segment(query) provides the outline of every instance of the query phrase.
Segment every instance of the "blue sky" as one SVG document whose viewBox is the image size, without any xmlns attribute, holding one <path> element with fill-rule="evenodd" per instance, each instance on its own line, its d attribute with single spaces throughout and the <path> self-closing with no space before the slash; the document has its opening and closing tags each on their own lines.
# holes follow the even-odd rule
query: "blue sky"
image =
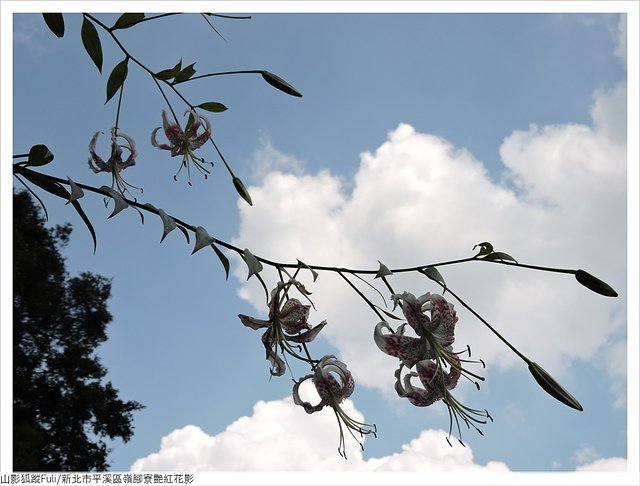
<svg viewBox="0 0 640 486">
<path fill-rule="evenodd" d="M 184 83 L 184 95 L 194 103 L 217 100 L 230 110 L 210 115 L 215 141 L 254 197 L 252 208 L 239 201 L 222 164 L 209 145 L 202 154 L 215 162 L 213 177 L 172 180 L 179 163 L 147 142 L 166 105 L 148 75 L 131 66 L 120 116 L 120 128 L 138 142 L 138 164 L 122 173 L 127 181 L 145 189 L 138 197 L 225 240 L 273 260 L 376 269 L 378 259 L 395 268 L 471 256 L 473 245 L 486 240 L 525 263 L 584 269 L 608 281 L 621 294 L 615 301 L 590 293 L 568 276 L 477 264 L 441 269 L 449 285 L 532 359 L 540 363 L 577 397 L 586 409 L 580 413 L 562 406 L 537 387 L 523 364 L 460 305 L 456 342 L 472 345 L 474 356 L 487 362 L 481 391 L 462 383 L 455 392 L 466 403 L 488 409 L 496 422 L 483 427 L 484 436 L 463 430 L 464 447 L 446 444 L 447 414 L 442 402 L 426 409 L 413 408 L 392 391 L 395 360 L 378 352 L 371 337 L 377 318 L 343 282 L 326 273 L 310 286 L 316 307 L 309 320 L 330 322 L 313 345 L 316 354 L 334 353 L 346 361 L 358 385 L 347 407 L 378 425 L 379 438 L 366 438 L 364 453 L 348 441 L 348 462 L 337 456 L 337 426 L 330 412 L 308 416 L 290 402 L 291 377 L 270 380 L 259 333 L 242 326 L 236 314 L 266 315 L 263 294 L 236 256 L 228 282 L 213 252 L 192 252 L 178 231 L 159 245 L 162 223 L 148 214 L 143 226 L 133 209 L 108 220 L 102 199 L 86 195 L 82 202 L 98 233 L 98 250 L 93 254 L 90 237 L 76 215 L 60 201 L 44 196 L 52 224 L 70 221 L 75 229 L 65 253 L 70 274 L 87 270 L 114 278 L 109 339 L 98 352 L 122 398 L 140 401 L 147 407 L 135 415 L 135 435 L 128 444 L 113 443 L 112 469 L 376 471 L 569 471 L 637 466 L 637 437 L 627 437 L 627 404 L 637 402 L 637 385 L 627 382 L 627 322 L 629 314 L 627 277 L 637 283 L 637 273 L 628 273 L 627 238 L 638 230 L 627 226 L 627 184 L 629 152 L 626 141 L 627 76 L 636 75 L 637 65 L 627 65 L 627 23 L 617 13 L 476 14 L 253 13 L 251 20 L 213 20 L 224 41 L 197 15 L 161 19 L 118 33 L 128 50 L 154 70 L 195 62 L 198 73 L 264 68 L 283 77 L 304 94 L 302 98 L 287 97 L 255 75 L 217 77 Z M 80 44 L 81 17 L 68 13 L 64 39 L 55 39 L 38 14 L 13 14 L 13 151 L 20 154 L 36 143 L 46 143 L 56 157 L 43 171 L 100 187 L 110 179 L 87 169 L 88 144 L 95 131 L 109 132 L 115 120 L 116 100 L 103 105 L 107 73 L 124 57 L 102 31 L 104 66 L 101 76 Z M 419 294 L 438 291 L 422 277 L 398 276 L 393 287 Z M 100 154 L 108 152 L 107 134 L 98 143 Z M 99 18 L 111 25 L 118 15 L 102 13 Z M 276 275 L 265 270 L 265 280 L 273 288 Z M 176 98 L 170 98 L 178 114 L 185 109 Z M 7 45 L 3 31 L 3 79 Z M 3 119 L 3 158 L 7 146 Z M 118 10 L 114 2 L 99 10 Z"/>
</svg>

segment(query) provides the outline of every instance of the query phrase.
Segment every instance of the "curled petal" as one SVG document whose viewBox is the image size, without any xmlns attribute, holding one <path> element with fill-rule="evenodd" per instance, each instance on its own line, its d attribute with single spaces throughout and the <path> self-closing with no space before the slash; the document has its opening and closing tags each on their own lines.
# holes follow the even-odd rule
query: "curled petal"
<svg viewBox="0 0 640 486">
<path fill-rule="evenodd" d="M 440 396 L 444 396 L 441 387 L 443 386 L 447 389 L 451 390 L 456 386 L 461 373 L 458 360 L 458 366 L 452 366 L 449 372 L 443 371 L 442 367 L 432 360 L 424 360 L 417 363 L 416 368 L 417 374 L 426 390 L 437 392 Z"/>
<path fill-rule="evenodd" d="M 295 382 L 293 389 L 293 399 L 295 404 L 303 407 L 308 414 L 310 414 L 321 410 L 325 407 L 325 403 L 322 399 L 317 405 L 312 405 L 308 402 L 302 400 L 299 395 L 299 388 L 302 383 L 308 379 L 312 379 L 314 377 L 313 373 L 305 376 L 299 380 Z"/>
<path fill-rule="evenodd" d="M 162 144 L 158 143 L 156 136 L 158 131 L 162 127 L 157 127 L 152 131 L 151 138 L 151 143 L 154 147 L 165 150 L 172 150 L 172 147 L 166 144 L 162 143 Z"/>
<path fill-rule="evenodd" d="M 333 404 L 340 403 L 351 395 L 354 389 L 355 385 L 352 375 L 347 369 L 347 365 L 338 360 L 332 354 L 322 357 L 315 370 L 313 381 L 317 391 L 323 401 Z M 336 374 L 339 380 L 335 377 L 332 373 Z"/>
<path fill-rule="evenodd" d="M 239 314 L 238 316 L 243 324 L 244 325 L 251 328 L 255 330 L 262 328 L 268 327 L 272 324 L 268 321 L 263 320 L 254 318 L 250 316 Z"/>
<path fill-rule="evenodd" d="M 185 135 L 181 127 L 176 123 L 170 123 L 167 117 L 167 114 L 165 110 L 162 110 L 163 129 L 166 136 L 169 141 L 174 145 L 180 146 L 184 141 Z"/>
<path fill-rule="evenodd" d="M 411 383 L 411 378 L 417 376 L 417 373 L 412 372 L 407 374 L 402 381 L 400 380 L 402 365 L 395 373 L 396 379 L 395 388 L 398 395 L 403 398 L 407 398 L 413 406 L 426 407 L 431 405 L 441 397 L 434 390 L 428 391 L 424 389 L 414 387 Z"/>
<path fill-rule="evenodd" d="M 402 295 L 394 295 L 392 298 L 396 304 L 401 300 L 403 300 L 402 311 L 409 324 L 420 337 L 424 334 L 424 330 L 429 328 L 430 324 L 430 318 L 422 312 L 423 299 L 425 295 L 418 299 L 411 293 L 404 291 Z"/>
<path fill-rule="evenodd" d="M 265 347 L 266 353 L 266 359 L 270 362 L 272 367 L 270 371 L 272 375 L 277 376 L 282 376 L 286 370 L 286 366 L 284 360 L 277 355 L 274 349 L 274 341 L 271 329 L 267 329 L 262 337 L 262 341 Z"/>
<path fill-rule="evenodd" d="M 94 173 L 103 172 L 110 172 L 111 170 L 110 166 L 98 155 L 95 150 L 97 142 L 98 137 L 103 132 L 97 131 L 93 136 L 88 147 L 90 154 L 88 161 L 89 166 Z"/>
<path fill-rule="evenodd" d="M 298 299 L 289 299 L 283 306 L 278 314 L 278 318 L 280 323 L 286 332 L 291 334 L 296 333 L 306 328 L 309 328 L 307 321 L 309 315 L 310 307 L 309 305 L 303 305 Z"/>
<path fill-rule="evenodd" d="M 451 345 L 454 341 L 454 331 L 455 325 L 458 320 L 452 304 L 449 304 L 441 295 L 432 294 L 430 300 L 431 322 L 429 329 L 437 338 L 443 347 Z"/>
<path fill-rule="evenodd" d="M 324 327 L 327 323 L 325 320 L 316 326 L 300 334 L 293 336 L 288 336 L 285 338 L 289 341 L 299 343 L 307 343 L 312 341 L 319 333 Z"/>
<path fill-rule="evenodd" d="M 400 358 L 407 367 L 411 367 L 420 360 L 434 358 L 435 356 L 427 341 L 423 338 L 416 338 L 405 336 L 399 333 L 383 334 L 381 330 L 385 327 L 392 330 L 386 322 L 382 321 L 375 326 L 374 333 L 374 340 L 379 349 L 388 355 Z"/>
</svg>

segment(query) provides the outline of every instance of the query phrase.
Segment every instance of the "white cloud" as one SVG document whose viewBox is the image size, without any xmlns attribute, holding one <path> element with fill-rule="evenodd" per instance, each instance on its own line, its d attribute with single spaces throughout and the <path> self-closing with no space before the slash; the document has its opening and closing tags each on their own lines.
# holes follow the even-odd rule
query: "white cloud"
<svg viewBox="0 0 640 486">
<path fill-rule="evenodd" d="M 568 268 L 582 268 L 609 282 L 623 295 L 617 299 L 603 298 L 578 285 L 571 275 L 544 273 L 480 263 L 440 268 L 449 285 L 523 352 L 560 379 L 572 360 L 599 360 L 623 345 L 626 320 L 624 293 L 626 278 L 626 201 L 625 88 L 621 87 L 594 95 L 593 125 L 554 125 L 513 132 L 499 149 L 506 168 L 503 185 L 493 183 L 482 163 L 467 152 L 434 135 L 419 133 L 408 124 L 400 124 L 376 151 L 363 153 L 349 194 L 342 179 L 327 172 L 299 175 L 272 172 L 250 190 L 255 203 L 253 207 L 240 206 L 240 232 L 235 244 L 276 260 L 375 269 L 378 259 L 390 267 L 412 266 L 471 256 L 471 246 L 487 239 L 522 262 Z M 318 312 L 312 312 L 312 321 L 329 320 L 321 335 L 337 348 L 359 383 L 393 394 L 392 381 L 396 361 L 380 353 L 372 342 L 372 330 L 378 319 L 340 277 L 323 273 L 315 284 L 309 284 Z M 456 335 L 459 349 L 470 343 L 475 355 L 492 367 L 509 368 L 519 360 L 460 305 L 456 305 L 460 318 Z M 439 289 L 416 275 L 395 275 L 390 280 L 396 291 L 408 290 L 418 294 Z M 264 311 L 264 294 L 253 281 L 240 289 L 240 294 Z M 351 280 L 380 305 L 382 300 L 356 280 Z M 615 370 L 614 377 L 624 379 L 624 370 Z"/>
<path fill-rule="evenodd" d="M 452 448 L 446 443 L 447 432 L 440 430 L 424 430 L 407 444 L 402 445 L 400 451 L 383 457 L 364 459 L 359 446 L 351 437 L 347 438 L 347 461 L 336 453 L 338 430 L 334 415 L 329 409 L 309 416 L 288 397 L 281 400 L 260 401 L 255 405 L 251 416 L 240 417 L 219 434 L 209 435 L 196 425 L 187 425 L 170 433 L 162 438 L 159 450 L 135 461 L 130 470 L 134 472 L 155 471 L 238 473 L 259 472 L 368 473 L 429 473 L 432 478 L 442 474 L 451 482 L 451 474 L 457 474 L 454 478 L 463 479 L 472 473 L 476 484 L 513 484 L 508 475 L 510 471 L 506 464 L 495 460 L 482 465 L 475 462 L 472 449 L 455 444 Z M 581 472 L 626 472 L 627 462 L 625 458 L 598 458 L 592 447 L 586 446 L 575 454 L 574 460 L 582 464 L 575 470 Z M 359 420 L 363 420 L 362 414 L 348 401 L 343 404 L 348 414 Z M 530 484 L 520 475 L 523 484 Z"/>
<path fill-rule="evenodd" d="M 251 176 L 253 181 L 259 181 L 263 179 L 270 173 L 276 171 L 285 172 L 297 175 L 302 175 L 304 171 L 304 164 L 294 157 L 283 153 L 275 149 L 267 136 L 262 136 L 260 140 L 260 148 L 253 154 L 253 158 L 250 163 L 251 167 Z"/>
<path fill-rule="evenodd" d="M 580 466 L 575 471 L 582 472 L 627 472 L 627 461 L 625 458 L 615 457 L 611 458 L 604 458 L 595 460 L 591 463 Z"/>
<path fill-rule="evenodd" d="M 621 14 L 620 17 L 616 37 L 616 46 L 614 52 L 615 54 L 623 63 L 626 67 L 627 61 L 627 14 Z"/>
<path fill-rule="evenodd" d="M 471 448 L 457 445 L 450 447 L 446 441 L 446 432 L 439 430 L 425 430 L 408 444 L 403 445 L 401 452 L 380 458 L 364 459 L 359 445 L 350 437 L 346 437 L 347 461 L 336 452 L 338 440 L 338 428 L 335 417 L 330 408 L 309 416 L 289 398 L 267 402 L 261 400 L 254 406 L 253 415 L 239 418 L 219 434 L 209 435 L 195 425 L 188 425 L 174 431 L 162 438 L 159 451 L 137 460 L 131 467 L 131 471 L 189 471 L 244 472 L 253 471 L 276 472 L 300 471 L 329 472 L 418 472 L 422 471 L 439 472 L 460 472 L 471 471 L 504 472 L 509 470 L 504 463 L 494 461 L 485 465 L 475 464 Z M 362 415 L 350 401 L 343 404 L 346 412 L 355 419 L 362 420 Z"/>
</svg>

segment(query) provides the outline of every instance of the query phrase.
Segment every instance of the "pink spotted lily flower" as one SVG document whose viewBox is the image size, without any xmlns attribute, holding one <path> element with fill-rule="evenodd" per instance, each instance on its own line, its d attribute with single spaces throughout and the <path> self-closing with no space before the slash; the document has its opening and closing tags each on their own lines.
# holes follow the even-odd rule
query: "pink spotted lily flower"
<svg viewBox="0 0 640 486">
<path fill-rule="evenodd" d="M 463 367 L 461 362 L 479 362 L 459 359 L 460 352 L 452 352 L 452 345 L 455 341 L 454 332 L 458 319 L 453 305 L 440 295 L 428 293 L 418 297 L 408 292 L 393 295 L 392 300 L 400 306 L 407 322 L 399 326 L 395 332 L 385 320 L 377 324 L 374 331 L 374 340 L 379 349 L 389 355 L 400 359 L 400 367 L 395 373 L 395 390 L 400 397 L 407 398 L 414 406 L 427 407 L 440 400 L 448 407 L 450 419 L 450 435 L 452 430 L 454 419 L 460 437 L 459 417 L 468 427 L 472 427 L 482 434 L 481 430 L 474 424 L 485 424 L 487 419 L 492 420 L 487 411 L 467 407 L 454 398 L 450 391 L 455 388 L 461 376 L 471 380 L 479 387 L 477 380 L 485 380 Z M 407 325 L 413 329 L 417 337 L 405 336 L 405 330 Z M 413 386 L 412 378 L 418 378 L 422 386 Z M 402 378 L 403 367 L 409 370 L 415 366 L 415 371 L 410 371 Z M 470 347 L 466 350 L 470 355 Z M 384 333 L 385 329 L 391 332 Z"/>
<path fill-rule="evenodd" d="M 106 161 L 99 156 L 96 152 L 96 148 L 98 137 L 102 132 L 99 131 L 94 134 L 88 146 L 90 154 L 88 160 L 89 167 L 94 173 L 105 172 L 112 174 L 112 183 L 111 187 L 124 196 L 124 192 L 129 192 L 128 188 L 141 189 L 129 184 L 122 178 L 121 172 L 125 169 L 136 164 L 137 153 L 135 143 L 131 137 L 122 132 L 118 132 L 116 126 L 111 129 L 111 152 L 110 156 Z M 125 161 L 123 159 L 123 149 L 128 151 L 128 155 Z M 123 139 L 125 143 L 119 144 L 117 139 Z"/>
<path fill-rule="evenodd" d="M 262 337 L 266 352 L 266 356 L 272 366 L 271 373 L 276 376 L 284 375 L 286 368 L 285 361 L 278 354 L 279 350 L 299 359 L 310 362 L 309 358 L 299 355 L 300 345 L 311 342 L 326 325 L 326 320 L 312 328 L 307 322 L 311 305 L 303 305 L 298 299 L 285 297 L 290 287 L 294 286 L 306 296 L 304 286 L 295 280 L 291 279 L 287 283 L 279 282 L 276 288 L 272 290 L 269 305 L 269 314 L 268 319 L 264 320 L 241 314 L 238 316 L 244 325 L 255 330 L 267 328 Z"/>
<path fill-rule="evenodd" d="M 198 157 L 195 155 L 194 151 L 201 147 L 211 137 L 211 123 L 206 117 L 198 115 L 193 108 L 184 112 L 190 114 L 185 131 L 182 129 L 178 123 L 172 123 L 168 120 L 166 111 L 162 109 L 162 114 L 163 126 L 155 128 L 151 135 L 151 142 L 153 146 L 161 149 L 170 151 L 173 157 L 182 155 L 183 159 L 177 172 L 174 176 L 175 180 L 184 166 L 189 174 L 189 185 L 191 185 L 190 176 L 190 164 L 192 163 L 200 172 L 204 174 L 205 180 L 210 172 L 204 165 L 214 165 L 210 162 L 206 162 L 204 158 Z M 157 132 L 162 128 L 169 143 L 169 144 L 157 142 Z M 198 129 L 203 126 L 203 132 L 198 135 Z"/>
<path fill-rule="evenodd" d="M 355 387 L 355 383 L 351 374 L 344 363 L 338 360 L 332 355 L 325 355 L 316 365 L 313 373 L 307 375 L 296 381 L 293 390 L 294 403 L 303 407 L 308 414 L 317 412 L 327 406 L 332 408 L 338 421 L 340 432 L 340 438 L 338 450 L 341 455 L 346 458 L 343 425 L 344 424 L 355 439 L 354 431 L 362 435 L 372 433 L 376 435 L 376 426 L 367 424 L 355 420 L 347 415 L 340 405 L 346 399 L 351 396 Z M 311 379 L 320 398 L 320 402 L 315 405 L 301 399 L 299 389 L 300 385 L 307 379 Z M 363 444 L 358 441 L 362 449 Z"/>
</svg>

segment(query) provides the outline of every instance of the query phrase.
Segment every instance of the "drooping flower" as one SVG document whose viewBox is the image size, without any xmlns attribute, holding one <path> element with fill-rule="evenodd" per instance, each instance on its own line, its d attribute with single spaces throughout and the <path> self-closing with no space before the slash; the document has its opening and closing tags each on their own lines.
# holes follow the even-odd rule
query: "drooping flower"
<svg viewBox="0 0 640 486">
<path fill-rule="evenodd" d="M 376 434 L 376 429 L 375 425 L 366 424 L 355 420 L 347 415 L 340 405 L 346 399 L 351 396 L 355 387 L 355 383 L 351 374 L 348 370 L 346 364 L 338 360 L 332 355 L 325 355 L 316 365 L 313 373 L 307 375 L 296 381 L 293 390 L 293 399 L 295 404 L 303 407 L 308 414 L 320 411 L 326 406 L 330 407 L 334 410 L 340 429 L 339 453 L 346 458 L 343 427 L 343 423 L 351 435 L 355 438 L 354 432 L 364 435 L 371 433 Z M 320 402 L 315 405 L 301 399 L 299 389 L 302 383 L 309 379 L 311 379 L 320 398 Z"/>
<path fill-rule="evenodd" d="M 417 298 L 409 292 L 405 292 L 401 295 L 393 295 L 392 299 L 397 306 L 401 300 L 403 313 L 408 323 L 418 336 L 417 338 L 403 335 L 406 324 L 401 325 L 394 333 L 387 323 L 383 321 L 378 324 L 374 331 L 374 340 L 379 349 L 389 355 L 400 358 L 409 369 L 419 361 L 426 359 L 435 359 L 441 348 L 446 348 L 454 343 L 454 335 L 455 325 L 458 320 L 454 307 L 450 304 L 440 295 L 428 293 Z M 392 334 L 383 334 L 383 328 L 389 329 Z M 430 316 L 424 313 L 429 312 Z"/>
<path fill-rule="evenodd" d="M 464 376 L 472 381 L 485 379 L 462 366 L 462 362 L 484 363 L 480 361 L 472 361 L 460 358 L 461 352 L 453 352 L 452 345 L 455 341 L 454 332 L 458 319 L 453 305 L 449 303 L 440 295 L 427 293 L 417 298 L 408 292 L 391 296 L 396 305 L 400 305 L 407 321 L 394 331 L 385 320 L 377 324 L 374 330 L 374 340 L 379 349 L 389 355 L 399 358 L 401 363 L 396 373 L 395 390 L 400 397 L 407 398 L 414 406 L 427 407 L 442 399 L 448 409 L 450 420 L 450 434 L 455 422 L 460 436 L 459 418 L 469 427 L 473 427 L 482 433 L 475 424 L 484 424 L 489 416 L 488 412 L 471 408 L 462 404 L 451 395 L 450 391 L 456 387 L 460 377 Z M 405 336 L 405 330 L 408 324 L 415 332 L 417 337 Z M 405 367 L 409 370 L 415 366 L 415 371 L 410 371 L 402 378 L 402 371 Z M 422 387 L 412 384 L 412 378 L 419 378 Z M 470 347 L 465 350 L 470 354 Z M 479 389 L 478 381 L 474 382 Z M 385 329 L 390 332 L 384 334 Z"/>
<path fill-rule="evenodd" d="M 122 132 L 118 132 L 117 128 L 113 127 L 111 131 L 111 153 L 109 159 L 105 161 L 96 153 L 96 146 L 99 135 L 103 132 L 98 131 L 93 136 L 88 147 L 90 154 L 88 160 L 89 166 L 94 173 L 105 172 L 111 173 L 112 177 L 112 183 L 111 187 L 123 195 L 127 192 L 129 187 L 140 190 L 142 189 L 125 182 L 120 173 L 125 169 L 136 164 L 137 153 L 135 143 L 131 137 Z M 123 148 L 129 152 L 127 159 L 123 161 Z M 119 138 L 124 139 L 125 143 L 121 144 L 117 143 Z"/>
<path fill-rule="evenodd" d="M 299 346 L 290 344 L 295 343 L 299 344 L 311 342 L 326 325 L 326 320 L 312 328 L 307 322 L 311 305 L 303 305 L 298 299 L 289 298 L 281 305 L 283 298 L 291 286 L 295 286 L 303 295 L 307 293 L 303 285 L 292 279 L 285 283 L 279 282 L 276 288 L 272 290 L 269 305 L 269 312 L 268 321 L 241 314 L 238 316 L 244 325 L 255 330 L 265 328 L 266 330 L 262 337 L 262 341 L 265 347 L 267 358 L 272 365 L 271 374 L 278 376 L 284 375 L 286 368 L 285 362 L 277 353 L 281 351 L 304 361 L 310 362 L 309 358 L 304 357 L 299 354 Z"/>
<path fill-rule="evenodd" d="M 184 112 L 190 114 L 185 131 L 182 129 L 178 123 L 172 123 L 168 120 L 166 111 L 162 109 L 162 114 L 163 126 L 155 128 L 152 132 L 151 137 L 151 142 L 154 147 L 165 150 L 169 150 L 172 157 L 182 155 L 183 159 L 179 168 L 173 179 L 176 179 L 183 167 L 186 167 L 189 175 L 189 185 L 191 185 L 190 178 L 190 164 L 193 163 L 198 170 L 204 174 L 205 180 L 210 172 L 204 165 L 213 165 L 213 163 L 205 161 L 205 159 L 195 155 L 194 151 L 201 147 L 211 137 L 211 123 L 206 117 L 198 115 L 193 108 Z M 156 139 L 157 132 L 162 128 L 170 144 L 160 143 Z M 205 130 L 198 135 L 198 129 L 203 125 Z"/>
</svg>

